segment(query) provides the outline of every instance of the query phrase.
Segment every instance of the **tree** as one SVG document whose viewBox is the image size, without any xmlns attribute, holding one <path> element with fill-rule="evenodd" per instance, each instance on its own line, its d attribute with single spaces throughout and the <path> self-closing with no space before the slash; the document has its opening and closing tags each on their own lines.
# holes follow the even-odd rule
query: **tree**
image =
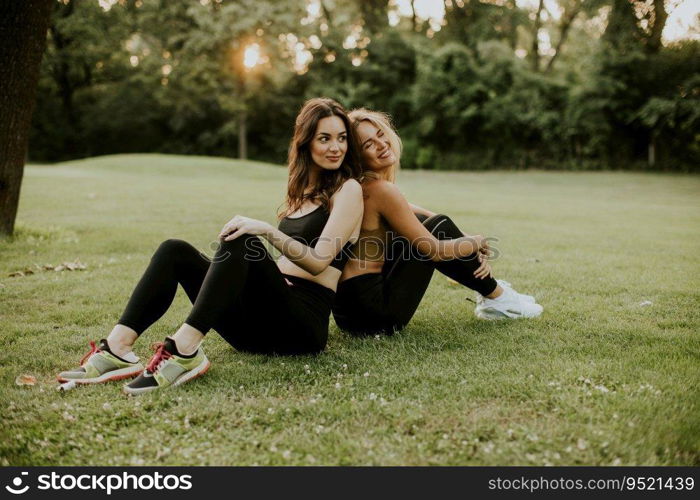
<svg viewBox="0 0 700 500">
<path fill-rule="evenodd" d="M 3 2 L 0 12 L 0 43 L 3 48 L 0 52 L 0 235 L 12 235 L 14 228 L 28 142 L 29 131 L 39 76 L 39 67 L 46 43 L 46 36 L 53 0 L 24 0 L 20 1 Z"/>
</svg>

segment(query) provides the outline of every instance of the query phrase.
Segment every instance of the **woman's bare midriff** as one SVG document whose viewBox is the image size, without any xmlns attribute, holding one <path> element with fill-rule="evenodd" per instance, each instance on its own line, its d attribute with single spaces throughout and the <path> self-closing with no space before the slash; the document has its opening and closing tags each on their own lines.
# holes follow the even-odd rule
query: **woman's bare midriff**
<svg viewBox="0 0 700 500">
<path fill-rule="evenodd" d="M 339 278 L 341 271 L 331 266 L 328 267 L 318 275 L 314 275 L 309 273 L 293 263 L 286 257 L 282 254 L 277 262 L 278 267 L 282 273 L 308 280 L 330 289 L 336 291 Z"/>
<path fill-rule="evenodd" d="M 354 277 L 366 274 L 378 274 L 382 272 L 384 261 L 370 261 L 354 259 L 349 259 L 346 264 L 340 279 L 341 282 Z"/>
</svg>

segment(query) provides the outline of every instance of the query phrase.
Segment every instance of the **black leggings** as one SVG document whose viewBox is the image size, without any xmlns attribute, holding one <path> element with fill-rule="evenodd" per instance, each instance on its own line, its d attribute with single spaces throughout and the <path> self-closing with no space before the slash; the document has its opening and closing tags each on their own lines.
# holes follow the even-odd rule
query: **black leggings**
<svg viewBox="0 0 700 500">
<path fill-rule="evenodd" d="M 362 275 L 348 279 L 339 284 L 333 311 L 335 321 L 340 328 L 356 335 L 380 333 L 390 334 L 404 327 L 413 316 L 429 284 L 435 269 L 464 285 L 484 295 L 489 295 L 496 289 L 497 283 L 492 276 L 481 279 L 474 277 L 473 273 L 480 265 L 476 254 L 462 259 L 434 262 L 418 255 L 411 245 L 403 238 L 397 238 L 391 246 L 392 257 L 386 260 L 381 274 L 375 273 Z M 451 219 L 443 214 L 430 217 L 416 214 L 424 225 L 437 239 L 452 239 L 464 236 Z"/>
<path fill-rule="evenodd" d="M 325 347 L 328 336 L 328 325 L 334 292 L 326 287 L 298 277 L 283 275 L 259 238 L 251 235 L 244 235 L 232 241 L 223 242 L 211 260 L 187 242 L 176 239 L 166 240 L 160 245 L 135 289 L 119 322 L 140 334 L 156 321 L 167 311 L 175 296 L 178 283 L 182 286 L 194 306 L 185 322 L 205 334 L 212 328 L 238 350 L 259 353 L 300 354 L 321 352 Z M 287 284 L 285 277 L 293 284 Z"/>
</svg>

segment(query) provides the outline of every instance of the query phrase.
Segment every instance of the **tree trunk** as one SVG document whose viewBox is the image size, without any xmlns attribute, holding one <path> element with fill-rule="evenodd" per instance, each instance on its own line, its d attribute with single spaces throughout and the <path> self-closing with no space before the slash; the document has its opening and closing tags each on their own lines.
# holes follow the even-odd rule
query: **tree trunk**
<svg viewBox="0 0 700 500">
<path fill-rule="evenodd" d="M 238 158 L 243 160 L 247 159 L 247 114 L 245 110 L 244 110 L 239 113 L 238 134 Z"/>
<path fill-rule="evenodd" d="M 569 13 L 565 13 L 560 24 L 560 36 L 553 55 L 548 62 L 544 72 L 549 72 L 552 68 L 556 59 L 560 54 L 567 37 L 570 29 L 575 19 L 581 10 L 582 3 L 575 5 Z"/>
<path fill-rule="evenodd" d="M 534 23 L 533 32 L 533 37 L 531 51 L 531 63 L 533 71 L 538 72 L 539 70 L 539 41 L 538 37 L 541 24 L 541 14 L 544 7 L 544 0 L 539 0 L 539 3 Z"/>
<path fill-rule="evenodd" d="M 0 235 L 9 235 L 13 233 L 16 218 L 32 114 L 34 107 L 41 59 L 46 45 L 46 36 L 54 0 L 22 0 L 3 2 L 0 8 L 0 76 Z"/>
<path fill-rule="evenodd" d="M 411 5 L 412 19 L 411 17 L 412 25 L 412 32 L 416 32 L 418 29 L 417 17 L 416 13 L 415 4 L 415 0 L 411 0 L 410 5 Z"/>
<path fill-rule="evenodd" d="M 655 53 L 662 47 L 662 34 L 669 14 L 665 11 L 664 0 L 654 0 L 654 20 L 648 40 L 648 47 L 650 52 Z"/>
</svg>

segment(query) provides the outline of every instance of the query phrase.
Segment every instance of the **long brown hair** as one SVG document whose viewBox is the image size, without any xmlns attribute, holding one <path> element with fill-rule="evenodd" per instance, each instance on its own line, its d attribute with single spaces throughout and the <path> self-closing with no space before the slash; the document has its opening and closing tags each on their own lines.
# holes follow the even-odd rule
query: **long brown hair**
<svg viewBox="0 0 700 500">
<path fill-rule="evenodd" d="M 281 217 L 294 213 L 308 200 L 317 201 L 328 211 L 331 197 L 348 178 L 360 178 L 361 170 L 356 135 L 346 111 L 338 102 L 328 98 L 314 98 L 307 101 L 303 106 L 296 119 L 294 133 L 288 152 L 288 163 L 289 173 L 287 193 L 285 204 L 279 215 Z M 321 118 L 336 116 L 342 120 L 346 127 L 348 148 L 341 165 L 337 170 L 329 171 L 322 171 L 315 186 L 309 185 L 309 173 L 313 165 L 313 161 L 311 155 L 310 144 L 315 135 L 318 124 Z M 304 192 L 311 186 L 310 192 Z"/>
<path fill-rule="evenodd" d="M 400 168 L 400 161 L 402 150 L 402 142 L 393 124 L 390 116 L 386 113 L 370 110 L 366 108 L 358 108 L 349 112 L 348 116 L 352 122 L 354 130 L 362 121 L 367 121 L 377 128 L 382 131 L 389 140 L 390 145 L 396 158 L 396 163 L 380 174 L 374 172 L 363 167 L 363 177 L 366 179 L 372 179 L 381 178 L 390 182 L 395 182 L 396 174 Z"/>
</svg>

